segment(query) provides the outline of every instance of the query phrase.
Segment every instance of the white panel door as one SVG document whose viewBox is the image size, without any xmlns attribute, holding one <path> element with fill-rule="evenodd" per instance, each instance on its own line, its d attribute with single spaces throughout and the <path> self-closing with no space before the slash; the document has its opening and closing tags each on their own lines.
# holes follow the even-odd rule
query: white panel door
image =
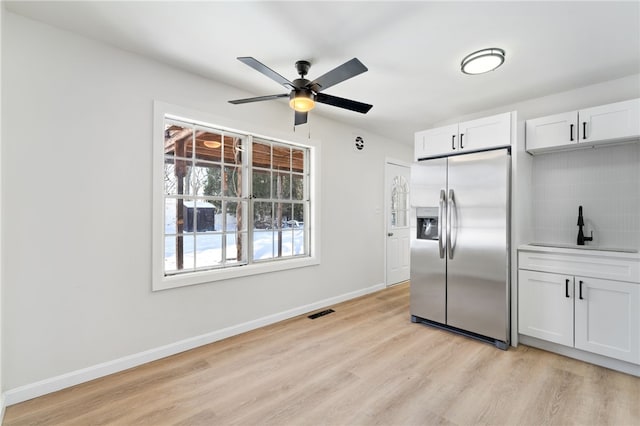
<svg viewBox="0 0 640 426">
<path fill-rule="evenodd" d="M 511 135 L 511 112 L 501 114 L 465 122 L 459 123 L 458 128 L 459 135 L 458 140 L 458 149 L 462 152 L 476 151 L 485 149 L 510 145 Z"/>
<path fill-rule="evenodd" d="M 566 146 L 577 143 L 578 139 L 578 130 L 577 126 L 578 116 L 577 110 L 565 113 L 557 114 L 526 121 L 525 129 L 526 145 L 526 150 L 532 152 L 546 148 Z"/>
<path fill-rule="evenodd" d="M 387 162 L 385 171 L 386 177 L 386 212 L 385 216 L 386 222 L 386 284 L 391 285 L 408 280 L 410 275 L 410 234 L 409 209 L 410 167 Z"/>
<path fill-rule="evenodd" d="M 640 363 L 640 284 L 629 283 L 581 277 L 575 277 L 575 347 L 581 349 L 622 360 L 638 364 Z"/>
<path fill-rule="evenodd" d="M 640 98 L 631 100 L 585 109 L 579 111 L 579 143 L 589 143 L 603 141 L 610 142 L 640 136 Z"/>
<path fill-rule="evenodd" d="M 574 317 L 573 286 L 573 276 L 532 271 L 520 270 L 518 282 L 519 318 L 518 322 L 519 333 L 525 335 L 549 341 L 568 346 L 573 346 L 573 321 Z"/>
</svg>

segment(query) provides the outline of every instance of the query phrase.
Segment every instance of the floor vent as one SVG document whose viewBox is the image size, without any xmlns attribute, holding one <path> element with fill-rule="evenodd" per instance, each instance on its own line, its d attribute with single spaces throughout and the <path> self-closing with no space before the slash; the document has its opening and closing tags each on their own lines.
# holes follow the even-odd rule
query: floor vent
<svg viewBox="0 0 640 426">
<path fill-rule="evenodd" d="M 336 312 L 332 309 L 327 309 L 308 316 L 308 318 L 313 319 L 315 319 L 319 317 L 327 315 L 331 313 Z"/>
</svg>

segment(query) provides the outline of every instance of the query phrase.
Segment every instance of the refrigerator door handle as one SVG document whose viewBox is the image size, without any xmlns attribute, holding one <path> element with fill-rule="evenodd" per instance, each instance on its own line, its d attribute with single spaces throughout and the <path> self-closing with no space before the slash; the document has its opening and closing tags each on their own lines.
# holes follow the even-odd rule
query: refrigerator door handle
<svg viewBox="0 0 640 426">
<path fill-rule="evenodd" d="M 439 256 L 442 260 L 445 256 L 445 249 L 443 243 L 443 233 L 442 235 L 443 227 L 442 225 L 443 221 L 443 212 L 446 208 L 445 204 L 446 200 L 446 193 L 444 189 L 441 189 L 440 194 L 439 206 L 438 215 L 438 240 Z"/>
<path fill-rule="evenodd" d="M 446 240 L 446 246 L 449 259 L 453 259 L 453 251 L 451 239 L 451 221 L 452 211 L 454 207 L 453 202 L 453 194 L 454 194 L 452 189 L 449 189 L 449 195 L 447 205 L 447 214 L 446 233 L 447 231 Z"/>
</svg>

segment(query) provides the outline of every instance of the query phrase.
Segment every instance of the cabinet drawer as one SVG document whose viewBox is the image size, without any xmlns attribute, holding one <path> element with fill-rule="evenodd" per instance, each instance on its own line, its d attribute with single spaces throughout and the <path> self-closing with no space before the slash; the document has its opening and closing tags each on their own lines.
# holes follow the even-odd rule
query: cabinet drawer
<svg viewBox="0 0 640 426">
<path fill-rule="evenodd" d="M 613 257 L 607 257 L 600 255 L 580 254 L 554 253 L 546 253 L 530 251 L 519 251 L 518 265 L 520 269 L 548 272 L 563 274 L 587 276 L 591 277 L 621 281 L 640 283 L 640 261 L 633 259 L 625 259 Z"/>
</svg>

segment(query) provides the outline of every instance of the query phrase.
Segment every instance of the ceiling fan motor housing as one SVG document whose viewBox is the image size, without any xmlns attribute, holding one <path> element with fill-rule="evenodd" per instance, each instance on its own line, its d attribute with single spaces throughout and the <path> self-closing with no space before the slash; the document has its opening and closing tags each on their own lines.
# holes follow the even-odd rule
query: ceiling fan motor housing
<svg viewBox="0 0 640 426">
<path fill-rule="evenodd" d="M 295 62 L 295 67 L 297 71 L 298 74 L 302 77 L 303 77 L 308 74 L 311 64 L 309 61 L 302 60 Z"/>
</svg>

